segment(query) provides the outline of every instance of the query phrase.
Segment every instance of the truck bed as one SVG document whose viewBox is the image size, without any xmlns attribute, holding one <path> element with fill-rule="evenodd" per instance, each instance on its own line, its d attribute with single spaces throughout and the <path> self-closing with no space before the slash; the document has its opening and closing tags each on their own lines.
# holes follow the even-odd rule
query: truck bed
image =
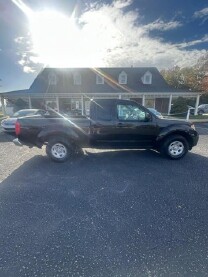
<svg viewBox="0 0 208 277">
<path fill-rule="evenodd" d="M 73 130 L 81 140 L 86 140 L 86 137 L 90 136 L 90 132 L 91 120 L 87 118 L 81 117 L 71 118 L 55 117 L 35 116 L 29 116 L 31 117 L 18 118 L 18 122 L 20 125 L 21 131 L 18 137 L 19 140 L 25 143 L 27 142 L 27 145 L 34 145 L 40 147 L 40 142 L 38 139 L 44 131 L 47 137 L 47 130 L 53 130 L 54 134 L 61 132 L 68 132 L 69 130 Z"/>
</svg>

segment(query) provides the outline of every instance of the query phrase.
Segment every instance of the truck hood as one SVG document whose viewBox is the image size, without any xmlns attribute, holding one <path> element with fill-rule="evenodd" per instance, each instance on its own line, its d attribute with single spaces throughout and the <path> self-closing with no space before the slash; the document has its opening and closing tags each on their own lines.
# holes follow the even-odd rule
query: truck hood
<svg viewBox="0 0 208 277">
<path fill-rule="evenodd" d="M 191 126 L 192 124 L 192 122 L 181 119 L 169 118 L 158 118 L 157 121 L 161 123 L 159 124 L 165 125 L 163 126 L 170 125 L 184 125 Z"/>
</svg>

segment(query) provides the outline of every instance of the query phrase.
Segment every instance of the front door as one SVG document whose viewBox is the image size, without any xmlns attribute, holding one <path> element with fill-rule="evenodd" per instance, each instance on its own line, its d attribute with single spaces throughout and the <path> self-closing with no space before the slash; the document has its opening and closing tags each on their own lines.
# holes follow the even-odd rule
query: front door
<svg viewBox="0 0 208 277">
<path fill-rule="evenodd" d="M 135 103 L 120 103 L 118 102 L 116 107 L 117 113 L 117 121 L 115 130 L 116 140 L 124 147 L 152 147 L 159 131 L 157 125 L 156 118 L 153 117 L 147 110 L 140 106 Z"/>
</svg>

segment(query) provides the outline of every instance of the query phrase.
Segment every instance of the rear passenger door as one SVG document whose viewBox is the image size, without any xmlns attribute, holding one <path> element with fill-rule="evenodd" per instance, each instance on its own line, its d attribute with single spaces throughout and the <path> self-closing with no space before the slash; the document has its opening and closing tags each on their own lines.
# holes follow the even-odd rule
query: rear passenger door
<svg viewBox="0 0 208 277">
<path fill-rule="evenodd" d="M 93 115 L 93 119 L 91 121 L 91 140 L 93 143 L 97 143 L 107 145 L 105 144 L 110 144 L 111 141 L 114 140 L 115 124 L 115 101 L 103 100 L 98 102 L 95 102 L 91 111 Z"/>
</svg>

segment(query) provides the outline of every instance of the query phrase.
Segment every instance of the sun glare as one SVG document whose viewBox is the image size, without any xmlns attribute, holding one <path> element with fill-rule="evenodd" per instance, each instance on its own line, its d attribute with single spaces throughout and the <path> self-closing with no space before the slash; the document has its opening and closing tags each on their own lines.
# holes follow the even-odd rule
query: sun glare
<svg viewBox="0 0 208 277">
<path fill-rule="evenodd" d="M 74 66 L 76 65 L 79 66 L 82 62 L 80 52 L 80 48 L 81 44 L 79 31 L 75 24 L 74 18 L 69 18 L 61 14 L 54 11 L 45 11 L 38 13 L 34 14 L 30 21 L 30 29 L 32 37 L 34 47 L 34 51 L 39 55 L 41 60 L 46 64 L 53 66 L 65 66 L 69 64 L 69 63 Z"/>
<path fill-rule="evenodd" d="M 33 51 L 37 56 L 39 62 L 52 67 L 95 67 L 106 66 L 106 58 L 110 53 L 111 49 L 115 49 L 117 48 L 120 34 L 109 17 L 104 14 L 90 14 L 86 13 L 84 18 L 82 18 L 81 25 L 78 25 L 73 12 L 71 17 L 70 17 L 54 10 L 45 10 L 38 12 L 33 11 L 22 2 L 22 0 L 11 0 L 27 15 L 29 22 L 29 28 L 32 40 Z"/>
<path fill-rule="evenodd" d="M 73 16 L 69 17 L 55 11 L 43 11 L 38 13 L 34 13 L 30 18 L 30 30 L 34 47 L 34 52 L 38 54 L 41 62 L 47 65 L 55 67 L 86 67 L 95 66 L 95 64 L 102 64 L 102 59 L 103 53 L 99 49 L 101 45 L 100 44 L 99 34 L 91 29 L 89 33 L 87 29 L 79 29 Z"/>
<path fill-rule="evenodd" d="M 85 67 L 104 66 L 107 49 L 111 48 L 113 43 L 116 41 L 112 38 L 117 30 L 110 24 L 109 19 L 102 16 L 91 21 L 87 26 L 83 26 L 80 29 L 76 24 L 76 20 L 73 16 L 69 17 L 55 11 L 43 11 L 38 13 L 34 13 L 30 18 L 30 30 L 34 47 L 34 52 L 37 53 L 41 61 L 45 64 L 55 67 Z"/>
</svg>

